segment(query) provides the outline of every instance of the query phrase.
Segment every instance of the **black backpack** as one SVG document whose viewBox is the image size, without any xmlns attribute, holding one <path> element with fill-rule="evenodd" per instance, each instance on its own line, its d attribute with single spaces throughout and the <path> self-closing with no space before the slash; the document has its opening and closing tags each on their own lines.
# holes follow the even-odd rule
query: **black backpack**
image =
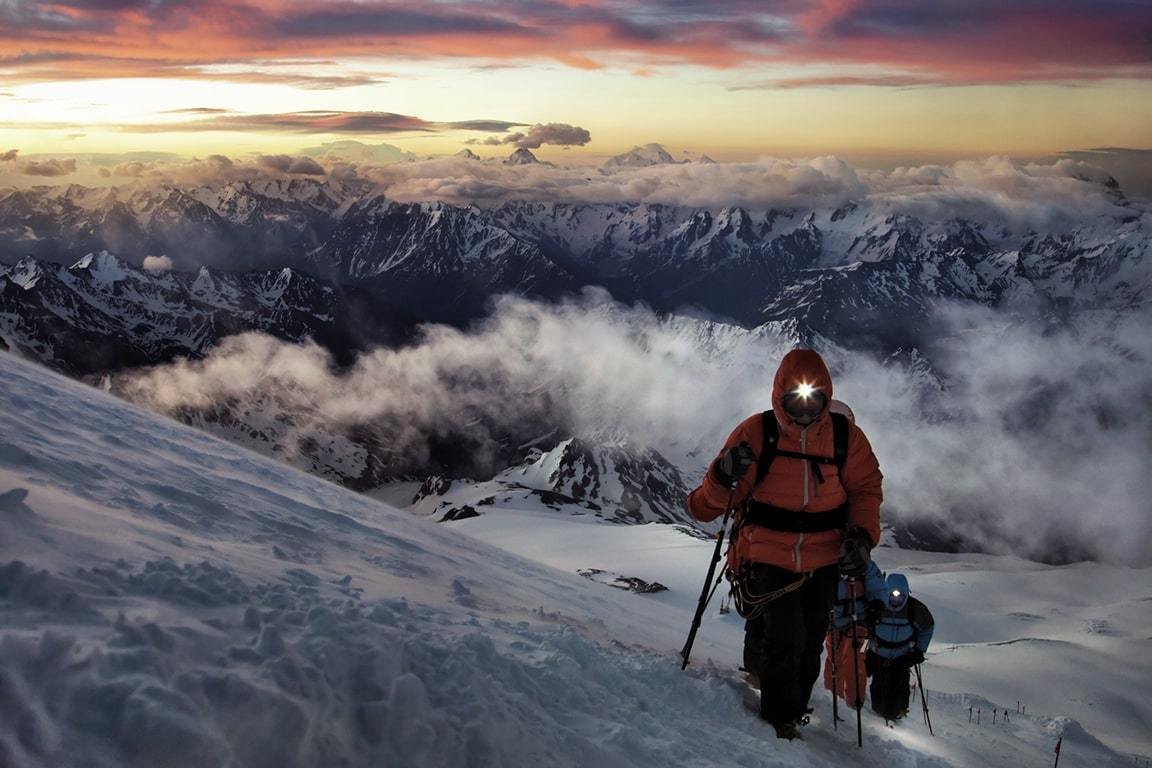
<svg viewBox="0 0 1152 768">
<path fill-rule="evenodd" d="M 831 458 L 778 449 L 779 427 L 772 410 L 763 413 L 764 444 L 758 456 L 757 471 L 753 489 L 760 484 L 769 471 L 775 457 L 782 456 L 810 461 L 817 482 L 824 483 L 824 477 L 820 465 L 835 465 L 840 473 L 845 465 L 848 449 L 849 421 L 846 415 L 832 412 L 834 454 Z M 750 523 L 775 530 L 799 533 L 810 533 L 845 528 L 849 515 L 847 503 L 829 512 L 813 513 L 785 509 L 754 500 L 748 496 L 739 525 Z"/>
<path fill-rule="evenodd" d="M 834 464 L 841 471 L 847 458 L 849 428 L 850 424 L 847 416 L 840 413 L 830 413 L 833 426 L 834 455 L 830 457 L 822 457 L 790 451 L 778 450 L 779 427 L 773 411 L 769 410 L 762 413 L 764 443 L 758 457 L 756 480 L 753 487 L 759 484 L 767 474 L 775 457 L 781 456 L 804 459 L 812 462 L 814 472 L 819 482 L 823 482 L 823 475 L 819 468 L 822 465 Z"/>
</svg>

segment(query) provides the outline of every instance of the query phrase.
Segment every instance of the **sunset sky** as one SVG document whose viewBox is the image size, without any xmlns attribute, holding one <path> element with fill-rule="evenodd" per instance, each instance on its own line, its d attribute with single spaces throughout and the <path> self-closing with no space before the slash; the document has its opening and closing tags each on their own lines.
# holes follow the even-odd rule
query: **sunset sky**
<svg viewBox="0 0 1152 768">
<path fill-rule="evenodd" d="M 919 162 L 998 154 L 1032 157 L 1104 147 L 1152 148 L 1152 1 L 1129 0 L 440 0 L 0 0 L 0 156 L 165 150 L 190 155 L 286 152 L 341 139 L 390 144 L 420 155 L 456 153 L 468 145 L 483 156 L 506 155 L 519 145 L 559 163 L 610 156 L 647 142 L 658 142 L 686 156 L 703 152 L 719 160 L 835 154 L 860 162 Z"/>
</svg>

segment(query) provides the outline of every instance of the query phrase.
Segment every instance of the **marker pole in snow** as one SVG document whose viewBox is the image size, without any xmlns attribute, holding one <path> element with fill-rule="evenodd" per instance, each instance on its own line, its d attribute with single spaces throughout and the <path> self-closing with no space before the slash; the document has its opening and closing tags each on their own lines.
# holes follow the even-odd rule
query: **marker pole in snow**
<svg viewBox="0 0 1152 768">
<path fill-rule="evenodd" d="M 855 696 L 854 704 L 857 716 L 857 737 L 858 747 L 862 748 L 862 699 L 859 680 L 859 650 L 857 626 L 858 620 L 856 586 L 856 578 L 848 578 L 851 603 L 853 672 Z"/>
<path fill-rule="evenodd" d="M 831 638 L 830 663 L 832 687 L 832 707 L 834 731 L 838 731 L 838 723 L 840 719 L 838 715 L 838 693 L 839 689 L 838 682 L 838 633 L 835 627 L 834 616 L 835 618 L 835 606 L 830 610 L 829 623 Z"/>
<path fill-rule="evenodd" d="M 681 670 L 686 669 L 695 637 L 700 627 L 703 615 L 710 600 L 722 576 L 716 579 L 716 585 L 711 585 L 717 564 L 721 557 L 721 550 L 729 518 L 732 512 L 732 504 L 738 480 L 733 480 L 730 486 L 730 492 L 721 527 L 717 534 L 716 544 L 711 562 L 709 566 L 697 607 L 686 642 L 681 652 L 682 662 Z"/>
<path fill-rule="evenodd" d="M 923 711 L 924 720 L 929 729 L 930 735 L 934 736 L 930 718 L 928 706 L 926 700 L 926 692 L 924 688 L 922 677 L 921 668 L 918 663 L 915 668 L 917 679 L 917 684 L 920 691 L 920 695 Z"/>
</svg>

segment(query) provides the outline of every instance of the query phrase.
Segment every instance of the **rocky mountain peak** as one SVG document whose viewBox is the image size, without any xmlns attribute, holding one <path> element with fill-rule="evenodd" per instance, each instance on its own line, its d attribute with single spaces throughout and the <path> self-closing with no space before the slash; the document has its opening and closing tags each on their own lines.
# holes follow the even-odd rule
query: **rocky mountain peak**
<svg viewBox="0 0 1152 768">
<path fill-rule="evenodd" d="M 632 168 L 647 167 L 656 165 L 673 164 L 677 162 L 667 151 L 663 146 L 657 143 L 650 143 L 643 146 L 635 147 L 629 151 L 611 158 L 600 167 L 605 170 L 614 170 L 624 168 Z"/>
<path fill-rule="evenodd" d="M 532 152 L 526 148 L 517 148 L 504 163 L 506 165 L 524 165 L 537 164 L 540 162 Z"/>
<path fill-rule="evenodd" d="M 29 256 L 23 258 L 12 267 L 4 268 L 7 272 L 1 272 L 9 281 L 25 290 L 33 289 L 38 284 L 44 273 L 42 266 L 35 258 Z"/>
<path fill-rule="evenodd" d="M 529 460 L 523 467 L 509 470 L 498 477 L 503 480 L 549 491 L 579 502 L 595 504 L 598 508 L 597 515 L 614 521 L 635 523 L 648 522 L 689 523 L 682 501 L 688 493 L 687 482 L 676 467 L 656 450 L 634 446 L 622 441 L 603 442 L 572 438 Z"/>
</svg>

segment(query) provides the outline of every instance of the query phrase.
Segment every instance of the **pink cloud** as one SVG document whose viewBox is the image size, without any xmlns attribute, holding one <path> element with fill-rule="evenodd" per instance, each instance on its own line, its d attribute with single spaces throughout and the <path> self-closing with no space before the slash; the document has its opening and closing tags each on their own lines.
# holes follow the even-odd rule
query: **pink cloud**
<svg viewBox="0 0 1152 768">
<path fill-rule="evenodd" d="M 482 4 L 458 0 L 430 4 L 392 0 L 334 0 L 317 5 L 284 0 L 191 0 L 179 3 L 156 3 L 143 0 L 31 0 L 0 6 L 0 49 L 22 53 L 0 56 L 12 82 L 93 77 L 172 76 L 286 83 L 315 88 L 349 87 L 374 82 L 372 76 L 342 73 L 327 76 L 268 70 L 272 63 L 322 63 L 338 56 L 471 59 L 484 65 L 552 60 L 577 68 L 596 68 L 615 61 L 646 72 L 662 65 L 689 63 L 716 68 L 799 64 L 879 71 L 874 78 L 853 74 L 831 80 L 840 85 L 884 85 L 886 78 L 912 77 L 936 84 L 1087 80 L 1119 76 L 1140 78 L 1152 75 L 1152 4 L 1117 0 L 788 0 L 767 4 L 750 0 L 676 2 L 674 11 L 662 0 L 610 3 L 587 0 L 525 4 L 502 0 Z M 252 73 L 220 72 L 203 69 L 210 64 L 250 62 Z M 787 88 L 803 84 L 794 79 L 781 81 Z"/>
</svg>

